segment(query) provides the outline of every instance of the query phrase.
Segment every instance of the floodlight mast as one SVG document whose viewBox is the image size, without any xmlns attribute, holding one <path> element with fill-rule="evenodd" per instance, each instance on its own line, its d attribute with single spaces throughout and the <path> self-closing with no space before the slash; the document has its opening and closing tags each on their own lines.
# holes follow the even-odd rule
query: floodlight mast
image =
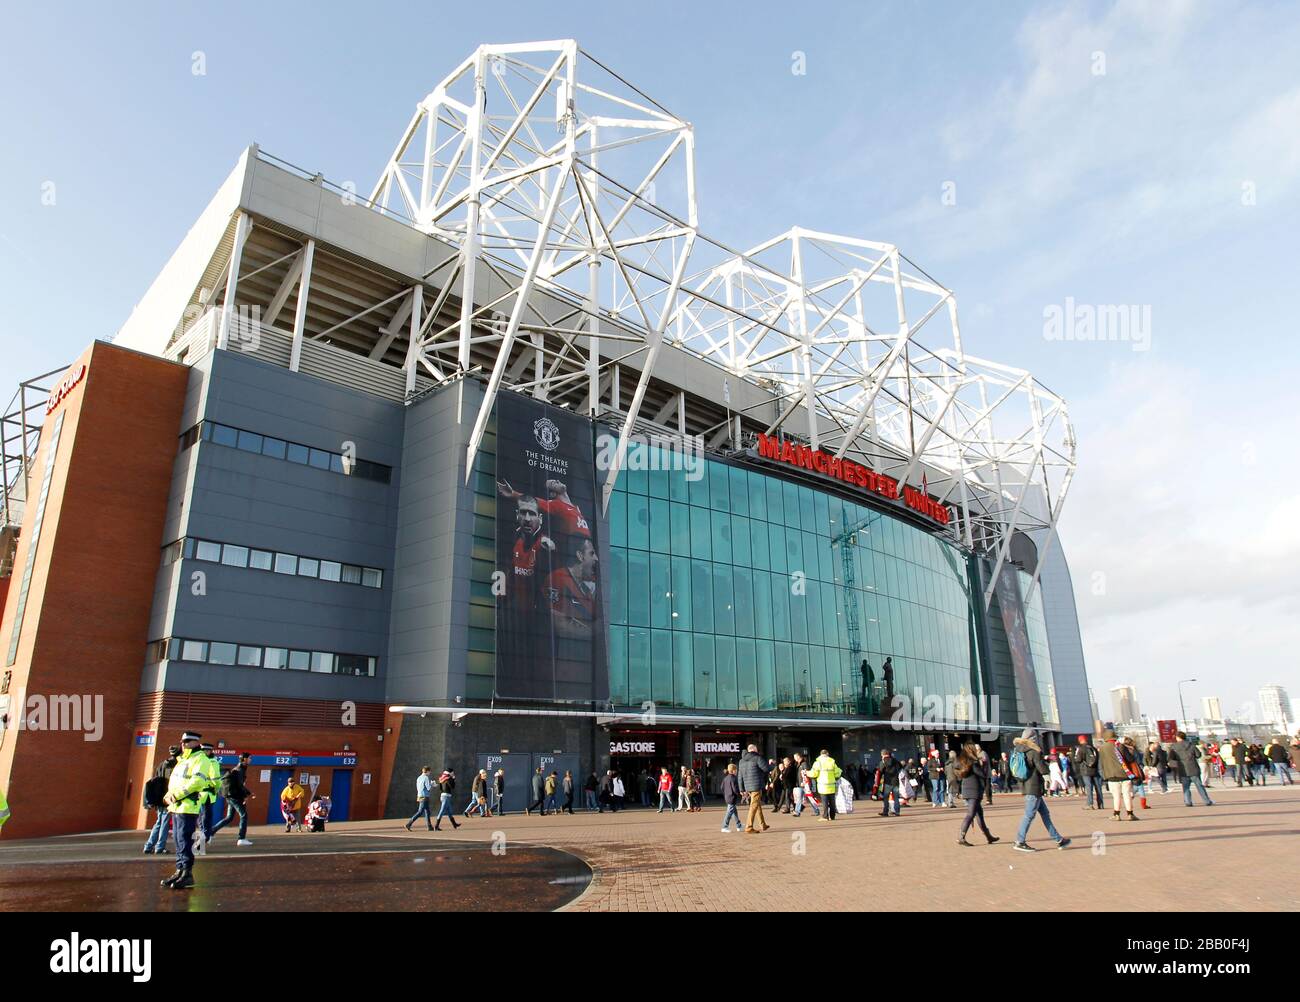
<svg viewBox="0 0 1300 1002">
<path fill-rule="evenodd" d="M 430 273 L 441 283 L 434 308 L 416 323 L 406 361 L 408 388 L 420 369 L 440 380 L 470 373 L 472 345 L 490 345 L 496 352 L 465 455 L 467 480 L 501 387 L 547 399 L 582 382 L 588 416 L 601 414 L 602 379 L 612 382 L 610 408 L 622 425 L 601 495 L 607 506 L 664 344 L 695 355 L 769 391 L 761 421 L 754 406 L 736 408 L 737 419 L 782 435 L 796 413 L 806 420 L 799 436 L 839 457 L 850 455 L 901 481 L 922 477 L 940 502 L 956 509 L 949 530 L 954 541 L 993 554 L 995 581 L 1017 531 L 1043 532 L 1029 591 L 1036 587 L 1075 469 L 1075 444 L 1065 402 L 1027 372 L 965 355 L 954 294 L 924 273 L 891 244 L 794 227 L 748 250 L 738 252 L 699 232 L 693 127 L 567 40 L 481 46 L 422 100 L 372 190 L 372 203 L 449 243 L 455 261 Z M 624 410 L 616 383 L 619 365 L 639 370 L 638 385 Z M 457 324 L 438 327 L 439 307 L 453 296 L 460 298 Z M 945 346 L 931 351 L 918 336 Z M 718 437 L 735 437 L 731 423 Z M 525 350 L 514 354 L 523 330 Z"/>
</svg>

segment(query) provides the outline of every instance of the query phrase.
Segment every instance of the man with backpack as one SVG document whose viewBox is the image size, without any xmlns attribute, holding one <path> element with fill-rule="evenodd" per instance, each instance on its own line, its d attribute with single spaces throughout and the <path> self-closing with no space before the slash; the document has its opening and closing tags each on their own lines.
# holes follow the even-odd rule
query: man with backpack
<svg viewBox="0 0 1300 1002">
<path fill-rule="evenodd" d="M 157 811 L 157 816 L 143 849 L 143 853 L 165 854 L 167 841 L 171 828 L 171 815 L 164 800 L 168 787 L 168 780 L 181 752 L 180 745 L 171 745 L 169 749 L 169 757 L 156 769 L 152 778 L 144 784 L 143 805 L 146 809 Z"/>
<path fill-rule="evenodd" d="M 1082 782 L 1085 801 L 1085 810 L 1104 810 L 1104 794 L 1098 772 L 1098 750 L 1089 743 L 1088 736 L 1080 734 L 1072 758 L 1075 770 Z"/>
<path fill-rule="evenodd" d="M 1025 811 L 1013 845 L 1014 849 L 1024 852 L 1038 851 L 1025 842 L 1030 825 L 1035 815 L 1040 816 L 1049 834 L 1056 842 L 1058 849 L 1065 849 L 1072 841 L 1058 832 L 1053 825 L 1044 795 L 1043 778 L 1049 775 L 1050 768 L 1043 760 L 1036 733 L 1032 727 L 1027 727 L 1019 738 L 1014 739 L 1010 763 L 1011 774 L 1020 781 L 1025 803 Z"/>
<path fill-rule="evenodd" d="M 246 801 L 255 797 L 246 785 L 246 779 L 249 757 L 247 752 L 239 755 L 238 764 L 224 775 L 221 782 L 221 793 L 226 802 L 226 812 L 224 817 L 213 826 L 211 836 L 215 835 L 238 815 L 239 821 L 238 846 L 249 846 L 253 844 L 247 838 L 247 814 Z"/>
</svg>

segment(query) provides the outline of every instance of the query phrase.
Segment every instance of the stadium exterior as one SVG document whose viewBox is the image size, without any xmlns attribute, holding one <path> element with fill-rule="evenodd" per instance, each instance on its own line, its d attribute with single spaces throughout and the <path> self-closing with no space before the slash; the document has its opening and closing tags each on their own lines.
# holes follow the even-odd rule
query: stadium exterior
<svg viewBox="0 0 1300 1002">
<path fill-rule="evenodd" d="M 10 837 L 144 824 L 140 788 L 183 726 L 253 757 L 254 821 L 277 820 L 273 793 L 291 772 L 330 790 L 341 817 L 401 815 L 420 765 L 506 768 L 508 807 L 520 808 L 532 770 L 604 771 L 694 762 L 711 775 L 751 739 L 771 754 L 828 747 L 844 761 L 874 762 L 883 746 L 909 754 L 974 734 L 993 751 L 1031 721 L 1054 737 L 1093 729 L 1073 595 L 1055 529 L 1075 465 L 1066 403 L 1027 373 L 964 352 L 954 296 L 889 244 L 793 229 L 743 254 L 705 236 L 697 227 L 693 130 L 568 41 L 481 47 L 421 102 L 369 198 L 249 147 L 112 343 L 95 341 L 72 366 L 21 386 L 5 422 L 0 641 L 5 645 L 0 781 L 14 809 Z"/>
</svg>

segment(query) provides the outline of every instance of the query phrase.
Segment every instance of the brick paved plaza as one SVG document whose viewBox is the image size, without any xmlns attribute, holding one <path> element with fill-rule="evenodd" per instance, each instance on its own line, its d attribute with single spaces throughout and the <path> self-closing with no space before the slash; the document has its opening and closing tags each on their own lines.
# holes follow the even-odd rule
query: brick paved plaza
<svg viewBox="0 0 1300 1002">
<path fill-rule="evenodd" d="M 1260 789 L 1212 787 L 1215 807 L 1184 808 L 1179 791 L 1155 795 L 1140 822 L 1112 822 L 1110 811 L 1083 811 L 1081 798 L 1062 798 L 1049 804 L 1057 828 L 1075 842 L 1059 852 L 1036 820 L 1028 841 L 1041 852 L 1023 854 L 1010 848 L 1023 808 L 1019 794 L 998 795 L 986 814 L 991 831 L 1004 841 L 990 847 L 974 832 L 970 849 L 954 844 L 963 811 L 919 805 L 898 818 L 882 819 L 875 804 L 858 800 L 855 813 L 828 824 L 811 817 L 778 816 L 764 835 L 719 834 L 722 811 L 715 803 L 700 814 L 661 815 L 642 809 L 599 815 L 474 819 L 426 838 L 480 841 L 494 831 L 504 832 L 508 843 L 545 844 L 576 853 L 596 869 L 592 885 L 567 909 L 608 911 L 882 909 L 917 911 L 1102 909 L 1159 912 L 1182 910 L 1300 910 L 1300 858 L 1295 854 L 1300 827 L 1300 786 L 1274 787 Z M 397 821 L 335 825 L 338 830 L 407 836 Z M 806 852 L 794 852 L 801 833 Z"/>
</svg>

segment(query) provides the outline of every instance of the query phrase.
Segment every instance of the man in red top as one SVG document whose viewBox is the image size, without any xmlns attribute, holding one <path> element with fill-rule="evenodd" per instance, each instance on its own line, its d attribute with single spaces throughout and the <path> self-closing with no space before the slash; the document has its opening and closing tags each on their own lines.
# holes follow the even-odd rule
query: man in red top
<svg viewBox="0 0 1300 1002">
<path fill-rule="evenodd" d="M 552 614 L 552 622 L 557 635 L 574 639 L 590 639 L 593 634 L 593 625 L 598 618 L 596 580 L 597 555 L 589 537 L 575 543 L 572 557 L 568 565 L 553 572 L 547 583 L 547 594 Z"/>
<path fill-rule="evenodd" d="M 541 519 L 536 498 L 518 496 L 516 518 L 517 532 L 512 554 L 512 573 L 509 586 L 512 601 L 520 610 L 530 608 L 533 604 L 535 573 L 539 553 L 549 554 L 555 547 L 554 542 L 541 532 Z"/>
<path fill-rule="evenodd" d="M 669 810 L 675 812 L 672 796 L 674 781 L 672 773 L 665 767 L 661 767 L 657 787 L 659 795 L 659 804 L 657 813 L 662 813 L 666 803 Z"/>
<path fill-rule="evenodd" d="M 551 530 L 569 536 L 579 536 L 589 538 L 591 534 L 589 524 L 578 507 L 571 500 L 567 492 L 567 485 L 555 478 L 546 481 L 548 500 L 536 500 L 537 507 L 551 519 Z M 522 495 L 506 481 L 498 481 L 499 492 L 503 497 L 519 499 Z"/>
</svg>

